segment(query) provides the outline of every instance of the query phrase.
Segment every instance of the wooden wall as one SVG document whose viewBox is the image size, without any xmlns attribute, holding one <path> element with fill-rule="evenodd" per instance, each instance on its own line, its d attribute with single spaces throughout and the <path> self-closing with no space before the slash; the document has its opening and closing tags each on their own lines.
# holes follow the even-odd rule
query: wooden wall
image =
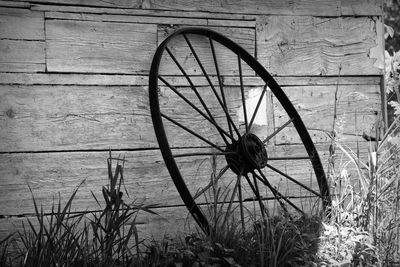
<svg viewBox="0 0 400 267">
<path fill-rule="evenodd" d="M 131 196 L 162 205 L 157 211 L 162 217 L 144 215 L 138 218 L 143 235 L 173 233 L 184 224 L 187 213 L 163 163 L 154 134 L 148 103 L 148 73 L 153 54 L 157 46 L 169 33 L 182 26 L 198 26 L 211 28 L 232 38 L 253 54 L 276 78 L 298 110 L 310 131 L 326 165 L 328 139 L 325 132 L 331 130 L 336 84 L 338 80 L 340 100 L 338 115 L 343 123 L 343 140 L 350 145 L 363 140 L 359 135 L 372 133 L 381 110 L 381 83 L 383 59 L 382 4 L 380 0 L 299 0 L 289 1 L 271 0 L 219 1 L 141 0 L 58 0 L 6 1 L 0 0 L 0 238 L 17 227 L 19 222 L 34 213 L 28 183 L 32 189 L 36 198 L 48 213 L 52 201 L 60 194 L 64 201 L 81 181 L 86 179 L 75 200 L 74 211 L 98 210 L 90 190 L 100 194 L 101 186 L 107 183 L 106 162 L 110 148 L 126 158 L 126 185 Z M 275 122 L 279 126 L 279 109 L 271 111 Z M 337 77 L 341 65 L 341 79 Z M 294 144 L 290 151 L 297 150 Z"/>
</svg>

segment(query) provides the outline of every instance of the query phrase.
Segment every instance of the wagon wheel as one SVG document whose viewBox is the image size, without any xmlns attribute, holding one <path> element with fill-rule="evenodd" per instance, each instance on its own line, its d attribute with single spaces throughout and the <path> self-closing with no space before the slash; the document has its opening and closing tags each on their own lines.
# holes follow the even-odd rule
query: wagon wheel
<svg viewBox="0 0 400 267">
<path fill-rule="evenodd" d="M 279 85 L 255 58 L 233 41 L 214 31 L 200 28 L 183 28 L 170 35 L 159 45 L 152 62 L 149 79 L 149 93 L 152 121 L 163 158 L 175 185 L 183 201 L 197 223 L 208 233 L 213 230 L 211 219 L 204 213 L 210 202 L 210 194 L 215 197 L 214 202 L 227 207 L 228 211 L 235 209 L 240 216 L 244 228 L 246 218 L 264 218 L 274 211 L 283 211 L 293 214 L 301 214 L 317 207 L 326 212 L 331 202 L 327 182 L 321 162 L 312 140 L 299 115 Z"/>
</svg>

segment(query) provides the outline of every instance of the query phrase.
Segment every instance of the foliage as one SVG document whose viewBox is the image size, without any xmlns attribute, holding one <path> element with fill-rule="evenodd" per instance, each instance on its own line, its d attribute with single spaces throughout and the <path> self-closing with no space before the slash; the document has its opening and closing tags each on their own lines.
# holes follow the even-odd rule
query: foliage
<svg viewBox="0 0 400 267">
<path fill-rule="evenodd" d="M 385 0 L 384 3 L 384 18 L 385 24 L 389 25 L 393 30 L 394 31 L 394 35 L 387 39 L 386 42 L 385 47 L 387 51 L 392 54 L 395 51 L 399 51 L 400 49 L 400 35 L 397 33 L 400 33 L 400 1 L 398 0 Z"/>
<path fill-rule="evenodd" d="M 8 240 L 4 240 L 0 243 L 3 253 L 2 263 L 7 262 L 17 263 L 22 266 L 128 266 L 140 264 L 140 252 L 139 247 L 143 241 L 139 240 L 136 225 L 136 217 L 139 211 L 155 214 L 152 210 L 157 205 L 146 205 L 134 202 L 127 204 L 123 198 L 122 186 L 124 181 L 123 172 L 123 160 L 118 158 L 114 174 L 112 168 L 111 152 L 107 162 L 109 185 L 102 188 L 103 206 L 93 193 L 91 193 L 102 210 L 86 214 L 72 212 L 72 203 L 78 190 L 84 181 L 76 188 L 64 206 L 59 201 L 57 205 L 53 204 L 50 214 L 46 214 L 36 201 L 32 192 L 32 198 L 35 210 L 35 221 L 27 219 L 27 224 L 23 223 L 23 230 L 18 232 L 18 237 L 17 241 L 21 244 L 19 257 L 12 261 L 11 257 L 4 256 L 7 250 L 7 245 L 12 243 Z"/>
</svg>

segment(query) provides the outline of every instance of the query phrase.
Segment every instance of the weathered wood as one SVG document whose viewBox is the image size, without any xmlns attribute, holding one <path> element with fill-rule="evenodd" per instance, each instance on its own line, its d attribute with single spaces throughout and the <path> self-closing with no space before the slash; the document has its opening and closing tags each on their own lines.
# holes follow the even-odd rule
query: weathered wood
<svg viewBox="0 0 400 267">
<path fill-rule="evenodd" d="M 0 120 L 1 151 L 41 151 L 95 149 L 153 148 L 158 147 L 155 137 L 149 109 L 148 88 L 141 86 L 22 86 L 5 85 L 0 87 L 0 109 L 2 113 Z M 285 90 L 309 128 L 322 130 L 330 130 L 330 120 L 333 116 L 333 97 L 335 86 L 286 87 Z M 355 110 L 359 116 L 367 116 L 359 121 L 357 134 L 372 128 L 373 123 L 368 116 L 375 117 L 380 108 L 379 85 L 351 86 L 341 86 L 340 91 L 345 101 L 340 104 L 338 111 L 342 114 L 346 114 L 346 121 L 352 124 Z M 160 103 L 161 111 L 174 118 L 193 130 L 216 142 L 223 142 L 214 127 L 170 90 L 163 88 L 160 92 Z M 229 111 L 235 123 L 241 125 L 240 117 L 243 112 L 239 86 L 225 88 Z M 171 146 L 179 146 L 193 142 L 198 145 L 204 145 L 203 141 L 199 140 L 180 128 L 165 122 L 165 126 L 168 131 Z M 219 124 L 226 128 L 226 119 L 215 96 L 208 87 L 198 88 Z M 275 125 L 279 125 L 286 117 L 277 105 L 270 112 L 259 110 L 263 117 L 261 126 L 255 129 L 261 131 L 268 130 L 268 123 L 275 117 Z M 202 107 L 194 93 L 188 87 L 183 87 L 179 90 L 198 107 Z M 245 93 L 248 98 L 252 93 L 256 105 L 262 87 L 246 87 Z M 368 99 L 354 97 L 365 94 Z M 323 132 L 316 136 L 325 140 Z M 248 117 L 253 113 L 249 111 Z"/>
<path fill-rule="evenodd" d="M 153 53 L 156 46 L 156 25 L 106 22 L 76 21 L 49 20 L 46 23 L 46 41 L 47 67 L 48 71 L 64 72 L 103 73 L 143 73 L 148 71 Z"/>
<path fill-rule="evenodd" d="M 90 21 L 118 22 L 123 22 L 153 24 L 162 24 L 160 23 L 169 24 L 183 24 L 203 26 L 207 26 L 207 19 L 199 18 L 186 18 L 162 17 L 140 16 L 114 15 L 99 15 L 95 14 L 75 13 L 53 12 L 46 12 L 46 18 L 53 19 L 65 19 L 69 20 Z M 254 21 L 252 25 L 255 25 Z"/>
<path fill-rule="evenodd" d="M 85 87 L 39 86 L 35 87 L 23 86 L 5 86 L 0 89 L 0 103 L 2 114 L 0 118 L 2 126 L 0 132 L 1 140 L 1 151 L 22 151 L 64 150 L 77 149 L 138 148 L 152 147 L 156 146 L 153 127 L 150 118 L 147 88 L 139 87 Z"/>
<path fill-rule="evenodd" d="M 142 3 L 145 1 L 141 0 L 117 0 L 113 1 L 91 0 L 36 0 L 38 1 L 15 0 L 18 1 L 32 2 L 34 3 L 53 4 L 82 6 L 103 7 L 107 7 L 128 8 L 142 8 Z"/>
<path fill-rule="evenodd" d="M 24 9 L 8 8 L 0 8 L 0 38 L 3 39 L 30 40 L 44 40 L 44 17 L 43 12 L 33 11 L 28 10 Z"/>
<path fill-rule="evenodd" d="M 351 86 L 339 86 L 338 93 L 336 130 L 343 140 L 349 141 L 360 140 L 364 132 L 369 135 L 375 136 L 376 124 L 380 119 L 379 115 L 381 111 L 380 87 L 378 85 L 364 86 L 353 85 Z M 308 87 L 287 87 L 283 89 L 297 110 L 309 131 L 314 142 L 329 142 L 330 139 L 326 133 L 331 133 L 334 115 L 335 95 L 335 86 L 313 86 Z M 289 126 L 289 127 L 276 136 L 276 143 L 297 143 L 301 142 L 297 133 L 294 128 Z M 289 118 L 278 101 L 274 98 L 274 110 L 275 126 L 278 127 L 286 122 Z"/>
<path fill-rule="evenodd" d="M 82 6 L 56 5 L 36 4 L 32 4 L 31 9 L 41 11 L 63 12 L 78 13 L 103 14 L 126 15 L 140 16 L 163 17 L 188 18 L 201 18 L 208 19 L 206 18 L 229 20 L 253 21 L 257 18 L 255 15 L 235 14 L 218 13 L 204 12 L 192 12 L 164 10 L 144 9 L 113 8 L 94 7 Z"/>
<path fill-rule="evenodd" d="M 31 1 L 35 4 L 39 3 L 57 5 L 58 3 L 61 7 L 65 4 L 70 5 L 75 5 L 85 7 L 102 7 L 135 9 L 172 10 L 195 11 L 246 14 L 261 14 L 284 15 L 309 15 L 318 16 L 363 15 L 382 15 L 381 2 L 377 0 L 371 1 L 365 0 L 361 1 L 351 0 L 353 1 L 337 0 L 331 1 L 325 0 L 313 1 L 309 0 L 283 1 L 275 1 L 271 0 L 267 1 L 256 0 L 238 1 L 213 1 L 209 0 L 200 2 L 194 1 L 162 0 L 141 1 L 137 0 L 133 1 L 123 0 L 108 2 L 97 0 L 39 0 Z M 18 1 L 30 2 L 26 0 L 15 0 Z"/>
<path fill-rule="evenodd" d="M 148 75 L 124 75 L 90 74 L 73 74 L 67 73 L 63 74 L 47 73 L 0 73 L 0 84 L 21 85 L 82 85 L 105 86 L 114 86 L 133 85 L 137 86 L 148 85 Z"/>
<path fill-rule="evenodd" d="M 1 0 L 0 2 L 0 6 L 5 7 L 9 7 L 26 8 L 30 8 L 31 4 L 27 2 L 10 1 L 5 1 Z"/>
<path fill-rule="evenodd" d="M 79 190 L 74 200 L 72 211 L 94 211 L 100 209 L 90 192 L 92 192 L 100 199 L 102 199 L 101 189 L 103 185 L 107 185 L 107 165 L 108 151 L 104 152 L 32 153 L 0 154 L 0 174 L 2 181 L 0 188 L 0 215 L 13 215 L 30 214 L 34 213 L 32 198 L 28 185 L 30 186 L 37 202 L 42 204 L 45 212 L 50 212 L 53 199 L 57 200 L 60 194 L 62 203 L 66 203 L 73 191 L 81 182 L 85 181 Z M 153 203 L 163 206 L 182 205 L 182 201 L 168 173 L 162 158 L 158 150 L 150 150 L 146 151 L 123 151 L 113 152 L 114 157 L 125 157 L 124 183 L 130 198 L 143 200 L 148 204 Z M 178 165 L 190 191 L 194 194 L 209 183 L 211 171 L 211 155 L 202 157 L 195 157 L 177 158 Z M 312 172 L 309 161 L 303 160 L 286 160 L 281 161 L 269 161 L 274 166 L 302 182 L 308 184 Z M 305 151 L 303 146 L 267 146 L 269 157 L 298 156 L 304 156 Z M 305 194 L 304 190 L 299 193 L 298 188 L 277 173 L 268 171 L 268 180 L 287 194 L 285 187 L 289 185 L 288 190 L 290 195 L 301 195 Z M 219 182 L 221 188 L 233 187 L 234 183 L 228 184 L 237 177 L 231 172 L 227 172 Z M 326 169 L 328 153 L 328 144 L 322 144 L 317 147 L 323 164 Z M 224 156 L 218 156 L 217 172 L 226 165 Z M 364 142 L 360 144 L 360 152 L 364 155 L 369 145 Z M 193 152 L 193 150 L 173 151 L 176 153 Z M 336 157 L 343 157 L 339 150 Z M 205 201 L 202 197 L 197 201 Z M 347 161 L 345 156 L 343 161 Z M 313 186 L 317 186 L 314 182 Z"/>
<path fill-rule="evenodd" d="M 375 27 L 375 19 L 367 17 L 326 18 L 291 16 L 282 17 L 277 16 L 261 17 L 257 23 L 257 58 L 272 74 L 287 75 L 337 75 L 341 65 L 341 75 L 370 75 L 381 74 L 381 69 L 374 67 L 374 63 L 375 59 L 369 57 L 370 50 L 376 46 L 377 34 Z"/>
<path fill-rule="evenodd" d="M 45 70 L 45 56 L 44 52 L 45 48 L 44 39 L 44 19 L 43 12 L 33 11 L 23 9 L 11 8 L 0 8 L 0 71 L 9 72 L 36 72 Z"/>
<path fill-rule="evenodd" d="M 150 116 L 147 87 L 131 87 L 127 86 L 113 87 L 63 86 L 6 86 L 0 88 L 0 110 L 2 110 L 0 136 L 3 141 L 0 145 L 2 151 L 41 151 L 95 149 L 152 148 L 158 147 L 154 134 L 154 130 Z M 171 91 L 164 88 L 160 91 L 160 105 L 164 113 L 173 117 L 196 132 L 201 133 L 211 141 L 221 142 L 222 140 L 215 128 L 199 114 Z M 166 122 L 165 127 L 169 134 L 171 146 L 182 146 L 183 144 L 204 145 L 204 142 L 178 127 Z M 221 108 L 212 91 L 205 87 L 199 89 L 202 95 L 216 120 L 224 127 L 226 121 Z M 241 106 L 241 96 L 240 91 L 237 87 L 226 90 L 226 95 L 229 109 L 234 122 L 239 125 L 238 111 Z M 202 108 L 191 88 L 184 87 L 180 91 L 193 103 Z M 246 96 L 253 90 L 261 90 L 246 86 Z M 272 113 L 268 118 L 272 120 Z"/>
<path fill-rule="evenodd" d="M 379 0 L 341 0 L 341 15 L 344 16 L 360 15 L 367 16 L 374 16 L 372 15 L 382 16 L 383 6 L 383 1 Z"/>
<path fill-rule="evenodd" d="M 51 12 L 50 12 L 45 13 L 46 18 L 53 19 L 64 19 L 73 20 L 94 21 L 117 22 L 124 22 L 154 24 L 180 24 L 196 26 L 214 26 L 237 27 L 255 27 L 255 19 L 250 21 L 244 20 L 211 19 L 205 18 L 193 18 L 162 16 L 152 16 L 134 15 L 136 16 L 128 15 L 104 15 L 80 13 Z"/>
<path fill-rule="evenodd" d="M 11 40 L 4 39 L 0 41 L 0 71 L 5 72 L 41 72 L 45 71 L 45 43 L 41 41 L 12 40 Z"/>
<path fill-rule="evenodd" d="M 192 218 L 190 217 L 186 208 L 181 206 L 176 207 L 158 208 L 152 209 L 159 215 L 155 215 L 140 211 L 135 221 L 139 239 L 140 240 L 144 239 L 147 244 L 153 240 L 163 240 L 163 238 L 173 239 L 181 237 L 184 238 L 185 236 L 197 231 Z M 23 232 L 22 222 L 30 230 L 27 220 L 29 219 L 34 227 L 38 226 L 37 217 L 27 216 L 25 217 L 18 217 L 0 218 L 0 240 L 8 236 L 8 234 L 17 232 L 18 231 Z M 13 251 L 18 251 L 12 244 L 10 248 Z M 130 245 L 134 244 L 135 240 L 132 237 Z M 45 223 L 49 223 L 46 219 L 50 217 L 45 215 Z M 91 215 L 87 215 L 86 218 L 91 219 Z"/>
<path fill-rule="evenodd" d="M 158 9 L 162 9 L 196 11 L 209 11 L 225 13 L 226 12 L 232 13 L 255 14 L 290 15 L 311 15 L 332 16 L 336 16 L 340 14 L 340 1 L 332 1 L 322 0 L 317 3 L 314 1 L 305 0 L 291 1 L 264 1 L 260 0 L 242 1 L 210 1 L 212 0 L 198 2 L 196 1 L 185 1 L 185 3 L 179 0 L 154 0 L 151 4 L 151 8 Z"/>
<path fill-rule="evenodd" d="M 192 75 L 202 75 L 202 71 L 185 40 L 182 36 L 177 36 L 169 42 L 168 47 L 181 65 L 187 74 Z M 217 27 L 206 27 L 212 30 L 216 31 L 236 42 L 249 52 L 251 55 L 255 55 L 255 29 L 239 28 Z M 216 75 L 215 65 L 209 39 L 205 36 L 191 34 L 187 36 L 200 60 L 208 74 Z M 220 73 L 223 75 L 238 75 L 238 56 L 229 49 L 214 41 L 215 51 L 219 66 Z M 165 52 L 161 59 L 159 71 L 161 75 L 183 75 L 171 57 Z M 160 44 L 164 39 L 177 30 L 180 26 L 171 27 L 170 25 L 162 25 L 158 27 L 158 43 Z M 246 75 L 251 75 L 255 72 L 246 65 L 248 64 L 242 63 L 243 73 Z"/>
<path fill-rule="evenodd" d="M 102 74 L 71 74 L 67 73 L 63 74 L 47 73 L 0 73 L 0 84 L 19 85 L 79 85 L 112 86 L 135 85 L 137 86 L 148 85 L 148 75 L 124 75 Z M 284 77 L 273 77 L 281 87 L 290 86 L 303 86 L 326 85 L 379 85 L 381 80 L 381 76 L 344 76 L 340 77 L 322 76 L 288 76 Z M 243 79 L 244 84 L 251 86 L 263 86 L 264 82 L 257 78 L 246 75 Z M 230 86 L 238 84 L 238 78 L 226 76 L 222 76 L 223 83 Z M 196 85 L 207 86 L 208 84 L 206 80 L 193 75 L 191 78 Z M 174 85 L 187 85 L 187 80 L 183 77 L 178 76 L 179 77 L 173 77 Z M 217 81 L 216 77 L 212 75 L 211 80 Z M 170 76 L 168 79 L 172 79 Z"/>
</svg>

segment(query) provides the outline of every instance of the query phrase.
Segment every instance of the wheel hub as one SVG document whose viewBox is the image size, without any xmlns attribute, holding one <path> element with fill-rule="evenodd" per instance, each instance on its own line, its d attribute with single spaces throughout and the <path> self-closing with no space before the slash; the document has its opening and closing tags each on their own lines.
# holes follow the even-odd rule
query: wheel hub
<svg viewBox="0 0 400 267">
<path fill-rule="evenodd" d="M 225 150 L 227 152 L 236 152 L 233 154 L 226 154 L 226 160 L 229 166 L 234 173 L 238 174 L 242 173 L 243 174 L 250 172 L 256 169 L 261 169 L 267 165 L 268 157 L 264 144 L 257 136 L 251 133 L 246 133 L 236 142 L 228 145 Z"/>
</svg>

